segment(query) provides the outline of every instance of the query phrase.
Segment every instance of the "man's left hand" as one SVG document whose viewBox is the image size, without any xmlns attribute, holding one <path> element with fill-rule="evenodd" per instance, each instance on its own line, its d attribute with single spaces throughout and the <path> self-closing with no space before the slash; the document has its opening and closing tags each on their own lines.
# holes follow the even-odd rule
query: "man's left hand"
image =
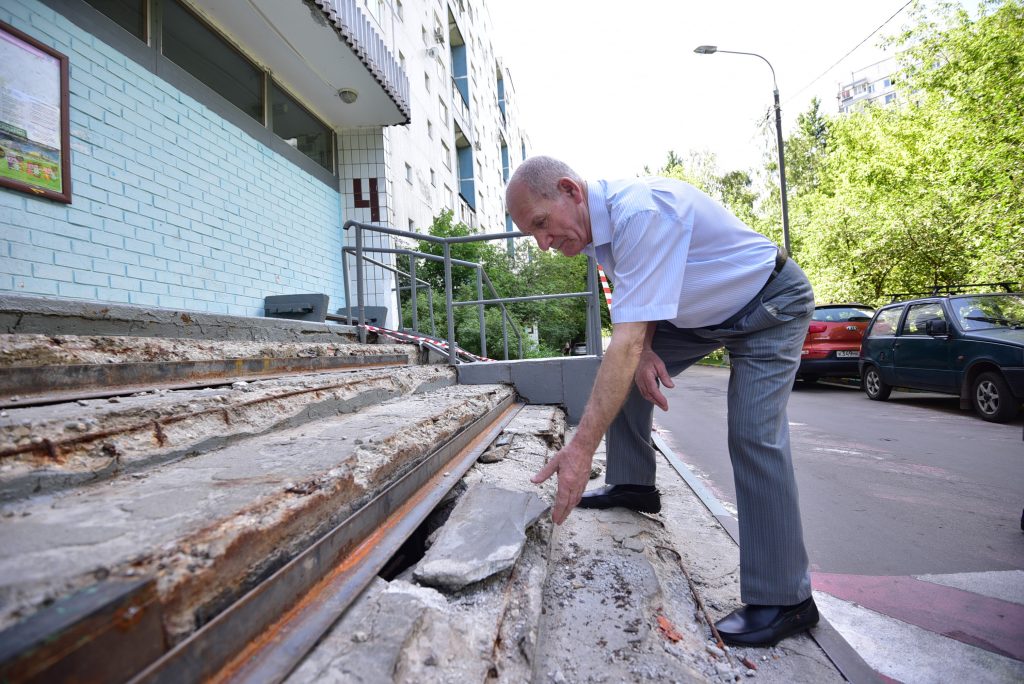
<svg viewBox="0 0 1024 684">
<path fill-rule="evenodd" d="M 532 483 L 539 484 L 557 473 L 557 490 L 552 511 L 552 519 L 557 524 L 561 524 L 580 500 L 589 480 L 593 455 L 585 450 L 574 446 L 574 440 L 557 452 L 546 465 L 531 478 Z"/>
</svg>

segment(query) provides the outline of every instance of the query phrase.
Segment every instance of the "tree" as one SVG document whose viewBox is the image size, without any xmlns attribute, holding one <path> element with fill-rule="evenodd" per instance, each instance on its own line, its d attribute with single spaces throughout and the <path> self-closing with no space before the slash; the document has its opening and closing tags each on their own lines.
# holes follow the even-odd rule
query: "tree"
<svg viewBox="0 0 1024 684">
<path fill-rule="evenodd" d="M 480 264 L 495 292 L 484 286 L 483 299 L 520 297 L 541 294 L 559 294 L 586 290 L 586 258 L 581 256 L 569 259 L 549 253 L 539 252 L 534 245 L 524 241 L 517 246 L 514 255 L 509 254 L 502 243 L 481 241 L 453 244 L 450 248 L 451 258 Z M 540 343 L 537 347 L 524 340 L 524 357 L 558 355 L 564 342 L 581 341 L 585 338 L 586 320 L 586 302 L 581 299 L 559 299 L 544 301 L 506 304 L 506 310 L 513 322 L 507 324 L 510 358 L 518 358 L 518 347 L 515 333 L 537 324 Z M 481 353 L 479 312 L 477 306 L 456 306 L 453 311 L 456 340 L 460 346 L 475 354 Z M 452 269 L 453 301 L 477 301 L 477 268 L 453 265 Z M 485 308 L 485 321 L 487 352 L 492 357 L 503 356 L 502 321 L 500 306 L 490 305 Z M 430 283 L 436 299 L 444 297 L 444 264 L 440 261 L 417 259 L 417 277 Z M 451 211 L 445 211 L 435 217 L 428 234 L 437 237 L 458 237 L 473 234 L 467 225 L 454 222 Z M 443 301 L 435 303 L 437 334 L 442 337 L 447 336 L 447 318 Z M 425 331 L 429 318 L 426 292 L 420 292 L 417 300 L 421 329 Z M 417 246 L 417 251 L 443 257 L 443 246 L 422 239 Z M 403 325 L 411 327 L 411 291 L 403 294 Z M 403 285 L 408 285 L 408 278 L 403 278 Z"/>
<path fill-rule="evenodd" d="M 860 299 L 878 303 L 886 292 L 923 290 L 938 285 L 1024 279 L 1024 241 L 1020 238 L 1024 212 L 1024 97 L 1024 63 L 1019 46 L 1024 43 L 1024 8 L 1020 0 L 984 3 L 976 19 L 955 6 L 945 5 L 932 15 L 917 7 L 914 25 L 892 41 L 901 48 L 900 106 L 869 106 L 861 111 L 815 124 L 815 111 L 808 112 L 787 144 L 787 166 L 794 166 L 793 231 L 801 239 L 798 258 L 811 277 L 820 300 Z"/>
</svg>

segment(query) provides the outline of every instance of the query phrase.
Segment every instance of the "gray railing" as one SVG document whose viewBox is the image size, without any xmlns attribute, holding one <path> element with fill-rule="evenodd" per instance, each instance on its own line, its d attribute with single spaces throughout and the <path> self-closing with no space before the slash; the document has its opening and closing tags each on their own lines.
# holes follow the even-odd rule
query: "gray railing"
<svg viewBox="0 0 1024 684">
<path fill-rule="evenodd" d="M 523 358 L 523 340 L 518 326 L 509 316 L 505 305 L 509 303 L 584 297 L 587 301 L 586 341 L 588 354 L 602 355 L 598 280 L 595 261 L 588 259 L 587 291 L 522 297 L 500 297 L 484 270 L 482 264 L 455 259 L 451 255 L 451 244 L 525 237 L 521 232 L 490 233 L 446 238 L 351 221 L 347 221 L 342 228 L 355 230 L 354 247 L 345 247 L 343 251 L 343 277 L 348 320 L 357 322 L 361 342 L 366 342 L 365 313 L 365 290 L 364 263 L 369 263 L 410 279 L 410 286 L 404 289 L 396 282 L 398 320 L 402 321 L 401 290 L 412 289 L 413 327 L 417 326 L 417 283 L 425 282 L 416 278 L 415 259 L 420 258 L 444 263 L 445 301 L 447 316 L 447 337 L 449 364 L 458 364 L 453 311 L 455 306 L 477 306 L 479 319 L 481 355 L 486 357 L 486 323 L 484 310 L 487 305 L 499 305 L 502 312 L 502 335 L 505 359 L 508 359 L 508 333 L 507 324 L 511 324 L 519 342 L 519 357 Z M 442 245 L 442 256 L 407 249 L 364 246 L 364 231 L 368 231 Z M 452 265 L 474 268 L 477 274 L 477 299 L 468 301 L 454 301 L 452 281 Z M 408 274 L 368 257 L 366 253 L 404 255 L 409 257 L 410 267 Z M 356 317 L 352 316 L 352 298 L 350 292 L 348 258 L 350 254 L 355 257 Z M 493 298 L 485 299 L 482 294 L 485 283 Z M 431 320 L 433 328 L 433 305 L 431 296 Z M 430 294 L 432 289 L 426 284 Z"/>
</svg>

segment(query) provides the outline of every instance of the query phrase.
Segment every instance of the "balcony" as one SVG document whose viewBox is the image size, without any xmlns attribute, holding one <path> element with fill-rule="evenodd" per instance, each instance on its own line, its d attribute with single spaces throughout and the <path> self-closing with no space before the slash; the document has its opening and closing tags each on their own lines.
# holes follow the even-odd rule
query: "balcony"
<svg viewBox="0 0 1024 684">
<path fill-rule="evenodd" d="M 408 78 L 378 33 L 352 0 L 313 0 L 317 8 L 312 8 L 301 0 L 249 0 L 243 3 L 220 0 L 196 0 L 193 4 L 200 13 L 246 47 L 246 52 L 272 71 L 276 79 L 334 127 L 400 125 L 410 122 L 411 114 Z M 344 88 L 358 94 L 354 102 L 343 102 L 338 94 Z"/>
</svg>

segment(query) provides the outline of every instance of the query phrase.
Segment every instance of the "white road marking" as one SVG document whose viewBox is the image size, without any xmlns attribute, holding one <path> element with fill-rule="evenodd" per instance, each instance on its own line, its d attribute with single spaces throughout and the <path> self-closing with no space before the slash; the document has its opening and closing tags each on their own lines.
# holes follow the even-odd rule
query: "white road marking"
<svg viewBox="0 0 1024 684">
<path fill-rule="evenodd" d="M 933 684 L 937 682 L 961 682 L 1001 684 L 1018 684 L 1024 680 L 1024 663 L 940 635 L 924 629 L 875 612 L 853 603 L 836 598 L 826 593 L 814 591 L 814 599 L 821 612 L 871 668 L 886 676 L 907 684 Z"/>
</svg>

